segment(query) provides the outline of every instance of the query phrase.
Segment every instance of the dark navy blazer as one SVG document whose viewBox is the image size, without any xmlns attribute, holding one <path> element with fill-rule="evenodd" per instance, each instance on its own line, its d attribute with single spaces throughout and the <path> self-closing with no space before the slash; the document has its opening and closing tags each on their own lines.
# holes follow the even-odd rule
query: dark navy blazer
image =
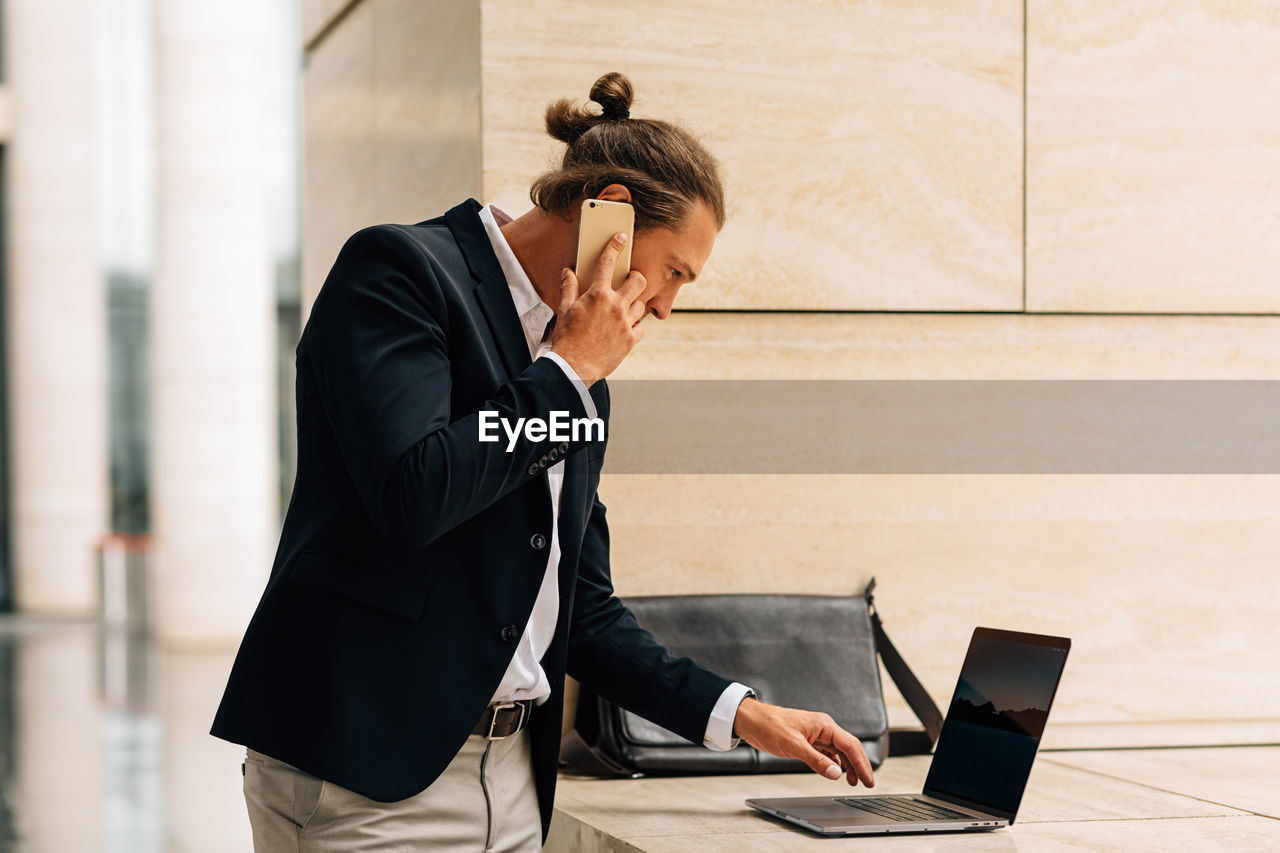
<svg viewBox="0 0 1280 853">
<path fill-rule="evenodd" d="M 531 723 L 535 776 L 545 837 L 552 811 L 566 671 L 597 693 L 700 744 L 712 707 L 730 682 L 686 658 L 674 659 L 612 594 L 605 509 L 596 496 L 605 442 L 517 442 L 478 442 L 478 410 L 490 408 L 506 418 L 588 415 L 576 387 L 552 359 L 532 361 L 506 282 L 479 216 L 480 204 L 471 198 L 440 217 L 412 225 L 381 225 L 360 230 L 345 243 L 311 310 L 297 349 L 298 472 L 269 581 L 239 651 L 211 731 L 380 802 L 412 797 L 432 784 L 465 742 L 500 682 L 531 612 L 546 566 L 551 513 L 546 468 L 562 457 L 566 464 L 560 516 L 560 619 L 543 662 L 553 692 Z M 608 386 L 601 380 L 589 389 L 601 418 L 609 418 Z"/>
</svg>

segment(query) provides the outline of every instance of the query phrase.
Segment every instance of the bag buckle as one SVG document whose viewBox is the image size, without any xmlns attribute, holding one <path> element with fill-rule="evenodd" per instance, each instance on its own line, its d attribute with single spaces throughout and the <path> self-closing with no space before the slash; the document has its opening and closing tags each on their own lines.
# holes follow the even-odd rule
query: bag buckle
<svg viewBox="0 0 1280 853">
<path fill-rule="evenodd" d="M 512 701 L 502 703 L 492 706 L 492 714 L 489 729 L 486 738 L 491 741 L 505 739 L 521 731 L 527 719 L 529 711 L 529 706 L 521 702 Z M 493 733 L 499 716 L 499 712 L 510 709 L 519 709 L 519 718 L 511 734 L 498 736 Z"/>
</svg>

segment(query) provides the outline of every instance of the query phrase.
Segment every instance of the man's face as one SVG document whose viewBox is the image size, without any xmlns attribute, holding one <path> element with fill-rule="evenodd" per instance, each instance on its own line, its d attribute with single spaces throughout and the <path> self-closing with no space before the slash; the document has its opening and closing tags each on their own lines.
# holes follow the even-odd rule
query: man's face
<svg viewBox="0 0 1280 853">
<path fill-rule="evenodd" d="M 695 205 L 687 223 L 681 231 L 677 232 L 664 228 L 647 229 L 634 234 L 630 267 L 645 276 L 647 284 L 639 299 L 646 304 L 648 314 L 664 320 L 669 314 L 680 288 L 698 276 L 712 251 L 717 233 L 715 219 L 707 205 L 699 200 Z"/>
</svg>

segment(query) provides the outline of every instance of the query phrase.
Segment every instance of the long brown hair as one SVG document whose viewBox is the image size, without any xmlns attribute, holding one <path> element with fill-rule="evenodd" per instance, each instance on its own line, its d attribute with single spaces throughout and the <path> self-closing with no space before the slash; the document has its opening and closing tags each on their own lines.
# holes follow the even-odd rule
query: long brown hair
<svg viewBox="0 0 1280 853">
<path fill-rule="evenodd" d="M 590 90 L 590 100 L 601 106 L 601 113 L 593 113 L 565 98 L 548 105 L 545 115 L 547 133 L 568 145 L 560 167 L 537 177 L 530 190 L 530 198 L 541 210 L 563 215 L 587 197 L 594 197 L 610 183 L 625 185 L 631 193 L 637 231 L 658 227 L 681 231 L 698 199 L 706 203 L 720 229 L 726 220 L 724 196 L 717 161 L 690 133 L 671 123 L 655 119 L 629 117 L 634 92 L 628 78 L 613 71 L 599 78 Z"/>
</svg>

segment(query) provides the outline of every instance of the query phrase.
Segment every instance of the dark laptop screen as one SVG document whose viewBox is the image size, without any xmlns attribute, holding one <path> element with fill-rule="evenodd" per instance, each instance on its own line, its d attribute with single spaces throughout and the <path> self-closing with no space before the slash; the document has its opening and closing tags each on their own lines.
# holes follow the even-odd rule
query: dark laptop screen
<svg viewBox="0 0 1280 853">
<path fill-rule="evenodd" d="M 1069 640 L 979 628 L 972 639 L 937 746 L 925 787 L 925 794 L 946 794 L 1002 812 L 1011 818 L 1017 812 L 1064 665 L 1069 645 Z"/>
</svg>

